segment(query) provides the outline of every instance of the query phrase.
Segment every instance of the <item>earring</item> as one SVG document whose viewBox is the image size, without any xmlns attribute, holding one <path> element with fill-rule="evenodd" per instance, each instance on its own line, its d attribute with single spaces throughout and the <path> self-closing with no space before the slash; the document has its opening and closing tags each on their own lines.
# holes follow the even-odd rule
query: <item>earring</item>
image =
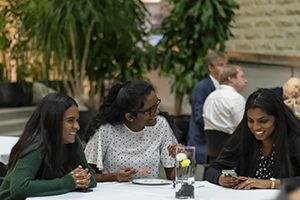
<svg viewBox="0 0 300 200">
<path fill-rule="evenodd" d="M 133 122 L 133 119 L 128 120 L 131 122 Z"/>
</svg>

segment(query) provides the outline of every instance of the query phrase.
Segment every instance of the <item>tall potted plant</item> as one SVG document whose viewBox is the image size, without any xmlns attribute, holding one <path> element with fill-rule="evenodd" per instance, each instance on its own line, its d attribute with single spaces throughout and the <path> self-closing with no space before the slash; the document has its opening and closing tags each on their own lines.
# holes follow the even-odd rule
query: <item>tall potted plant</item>
<svg viewBox="0 0 300 200">
<path fill-rule="evenodd" d="M 145 17 L 146 9 L 141 1 L 129 0 L 124 1 L 120 0 L 113 1 L 109 0 L 97 1 L 99 0 L 78 0 L 74 1 L 66 0 L 7 0 L 8 4 L 3 11 L 5 11 L 5 17 L 12 20 L 15 25 L 16 31 L 15 36 L 20 39 L 16 41 L 16 49 L 29 52 L 26 56 L 32 63 L 38 61 L 40 64 L 40 78 L 47 81 L 54 78 L 62 80 L 68 94 L 76 99 L 79 104 L 84 104 L 83 93 L 89 83 L 90 107 L 94 107 L 95 103 L 94 98 L 96 94 L 104 93 L 105 83 L 110 83 L 116 80 L 127 80 L 133 77 L 141 77 L 150 66 L 150 62 L 147 58 L 144 51 L 136 45 L 139 41 L 145 49 L 149 45 L 143 38 L 147 35 L 145 27 Z"/>
<path fill-rule="evenodd" d="M 172 85 L 172 92 L 175 91 L 175 103 L 174 114 L 178 116 L 181 112 L 182 101 L 184 94 L 191 94 L 193 87 L 203 78 L 208 75 L 208 73 L 203 61 L 205 55 L 209 49 L 214 49 L 225 50 L 225 42 L 232 34 L 229 28 L 231 27 L 230 23 L 234 14 L 234 9 L 238 9 L 238 4 L 233 0 L 204 0 L 200 1 L 190 0 L 170 0 L 171 7 L 173 7 L 170 13 L 162 22 L 162 31 L 163 37 L 158 46 L 160 57 L 161 71 L 165 76 L 174 76 L 174 81 Z"/>
<path fill-rule="evenodd" d="M 6 107 L 27 106 L 31 105 L 31 84 L 25 82 L 25 79 L 28 75 L 27 66 L 22 63 L 19 58 L 15 60 L 15 63 L 11 63 L 8 54 L 11 50 L 15 52 L 15 49 L 11 49 L 12 40 L 12 36 L 9 29 L 10 28 L 5 15 L 6 11 L 7 10 L 0 6 L 0 97 L 1 95 L 0 102 L 0 107 Z M 16 70 L 16 82 L 12 82 L 13 78 L 13 68 L 17 69 Z"/>
<path fill-rule="evenodd" d="M 10 81 L 11 78 L 10 74 L 10 70 L 8 70 L 7 61 L 7 54 L 10 48 L 11 42 L 12 42 L 10 38 L 9 37 L 9 32 L 7 28 L 7 23 L 4 12 L 0 12 L 0 54 L 0 83 L 4 83 L 5 82 Z M 0 6 L 0 11 L 2 10 Z"/>
</svg>

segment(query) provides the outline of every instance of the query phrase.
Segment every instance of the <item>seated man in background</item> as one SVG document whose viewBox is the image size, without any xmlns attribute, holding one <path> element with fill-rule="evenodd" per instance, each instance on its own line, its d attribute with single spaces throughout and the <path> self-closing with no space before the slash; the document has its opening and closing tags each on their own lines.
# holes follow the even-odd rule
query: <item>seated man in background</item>
<svg viewBox="0 0 300 200">
<path fill-rule="evenodd" d="M 292 109 L 293 109 L 294 104 L 296 99 L 299 97 L 300 93 L 300 79 L 296 77 L 292 77 L 282 86 L 284 87 L 279 87 L 271 88 L 271 90 L 280 95 L 283 99 L 285 104 Z"/>
<path fill-rule="evenodd" d="M 244 97 L 240 93 L 245 91 L 248 80 L 245 77 L 243 69 L 239 66 L 233 65 L 229 65 L 221 69 L 219 76 L 219 81 L 220 85 L 208 96 L 204 104 L 203 110 L 204 126 L 204 130 L 216 130 L 231 134 L 233 133 L 237 126 L 240 122 L 242 118 L 244 113 L 245 101 Z"/>
<path fill-rule="evenodd" d="M 203 127 L 204 127 L 203 116 L 203 105 L 205 100 L 210 93 L 215 90 L 215 88 L 219 85 L 218 78 L 220 69 L 226 66 L 228 59 L 226 53 L 217 50 L 213 50 L 206 54 L 204 58 L 204 62 L 209 72 L 209 76 L 196 84 L 193 90 L 191 102 L 192 110 L 189 129 L 187 137 L 187 145 L 196 147 L 196 160 L 197 164 L 204 164 L 206 157 L 207 147 Z"/>
</svg>

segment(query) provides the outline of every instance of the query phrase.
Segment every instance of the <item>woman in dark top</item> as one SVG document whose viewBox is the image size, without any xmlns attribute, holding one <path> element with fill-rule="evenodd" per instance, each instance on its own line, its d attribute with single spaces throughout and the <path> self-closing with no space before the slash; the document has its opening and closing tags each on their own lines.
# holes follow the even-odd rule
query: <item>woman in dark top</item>
<svg viewBox="0 0 300 200">
<path fill-rule="evenodd" d="M 207 169 L 205 177 L 210 182 L 226 187 L 231 187 L 237 189 L 266 188 L 279 188 L 284 181 L 294 185 L 300 185 L 300 122 L 293 113 L 283 102 L 277 94 L 270 90 L 266 89 L 259 89 L 250 95 L 246 103 L 245 112 L 242 120 L 233 134 L 214 163 Z M 235 169 L 239 177 L 236 179 L 221 173 L 221 169 Z"/>
</svg>

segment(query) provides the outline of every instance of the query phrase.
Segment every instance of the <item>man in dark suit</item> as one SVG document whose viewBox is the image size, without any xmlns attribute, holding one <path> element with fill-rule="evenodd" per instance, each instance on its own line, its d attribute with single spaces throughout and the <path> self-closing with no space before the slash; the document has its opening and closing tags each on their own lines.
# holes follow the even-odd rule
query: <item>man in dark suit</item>
<svg viewBox="0 0 300 200">
<path fill-rule="evenodd" d="M 216 86 L 219 86 L 218 79 L 220 69 L 226 66 L 228 59 L 226 53 L 215 50 L 208 53 L 204 58 L 204 62 L 209 71 L 209 76 L 197 83 L 193 90 L 191 103 L 192 105 L 192 112 L 190 120 L 190 125 L 188 134 L 187 139 L 187 145 L 196 147 L 196 160 L 197 164 L 201 164 L 205 163 L 206 157 L 207 148 L 206 143 L 204 132 L 203 109 L 203 105 L 205 100 L 210 93 L 215 90 Z"/>
</svg>

